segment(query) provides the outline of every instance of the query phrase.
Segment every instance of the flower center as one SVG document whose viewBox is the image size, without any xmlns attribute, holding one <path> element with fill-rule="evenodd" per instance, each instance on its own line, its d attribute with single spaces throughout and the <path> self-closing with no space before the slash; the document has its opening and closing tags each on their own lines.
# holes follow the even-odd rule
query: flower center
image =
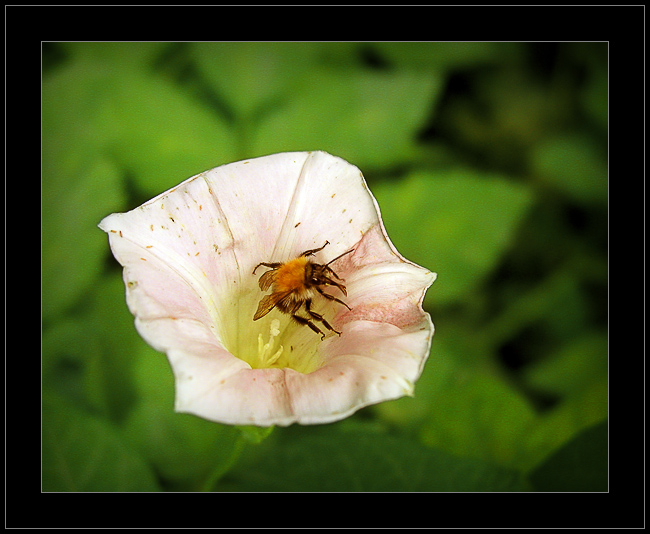
<svg viewBox="0 0 650 534">
<path fill-rule="evenodd" d="M 279 348 L 275 349 L 277 339 L 280 334 L 280 321 L 277 319 L 272 319 L 270 326 L 270 334 L 268 343 L 264 343 L 264 337 L 261 332 L 258 336 L 258 365 L 255 367 L 262 368 L 267 368 L 271 367 L 275 364 L 282 354 L 284 349 L 283 345 L 279 345 Z"/>
</svg>

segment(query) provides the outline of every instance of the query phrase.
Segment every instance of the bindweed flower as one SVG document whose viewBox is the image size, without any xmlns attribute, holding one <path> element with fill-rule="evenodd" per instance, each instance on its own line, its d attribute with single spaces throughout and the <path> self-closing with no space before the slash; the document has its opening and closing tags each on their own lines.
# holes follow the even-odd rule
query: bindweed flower
<svg viewBox="0 0 650 534">
<path fill-rule="evenodd" d="M 357 167 L 324 152 L 299 152 L 279 154 L 228 164 L 199 174 L 129 212 L 109 215 L 99 225 L 108 235 L 113 254 L 123 267 L 127 301 L 139 333 L 154 348 L 167 354 L 175 377 L 176 410 L 226 424 L 259 426 L 326 423 L 343 419 L 364 406 L 411 394 L 428 356 L 434 326 L 422 307 L 423 296 L 437 275 L 404 259 L 388 240 L 377 205 Z M 318 287 L 340 301 L 328 299 L 312 287 L 305 294 L 311 297 L 311 316 L 303 305 L 296 313 L 303 321 L 276 307 L 254 322 L 260 301 L 278 289 L 277 285 L 262 291 L 259 278 L 274 268 L 259 263 L 281 264 L 312 250 L 305 259 L 322 266 L 341 255 L 325 269 L 326 274 L 346 290 L 347 296 L 336 284 Z"/>
</svg>

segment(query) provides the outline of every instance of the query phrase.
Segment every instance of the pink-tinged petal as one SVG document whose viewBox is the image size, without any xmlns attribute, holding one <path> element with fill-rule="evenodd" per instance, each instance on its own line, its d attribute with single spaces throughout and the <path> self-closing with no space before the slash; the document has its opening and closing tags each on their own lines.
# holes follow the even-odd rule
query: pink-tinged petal
<svg viewBox="0 0 650 534">
<path fill-rule="evenodd" d="M 346 282 L 349 297 L 346 302 L 353 310 L 342 310 L 337 317 L 338 325 L 357 320 L 366 320 L 389 323 L 401 327 L 407 327 L 420 321 L 425 315 L 421 307 L 425 292 L 435 279 L 436 275 L 406 260 L 394 250 L 381 227 L 377 225 L 367 232 L 357 246 L 354 253 L 341 259 L 336 265 Z"/>
<path fill-rule="evenodd" d="M 287 385 L 292 394 L 292 403 L 296 417 L 304 424 L 327 423 L 341 419 L 368 405 L 413 394 L 414 383 L 420 375 L 424 364 L 423 352 L 428 354 L 431 337 L 430 322 L 425 320 L 420 328 L 410 333 L 388 324 L 358 321 L 343 328 L 343 335 L 349 338 L 344 341 L 332 340 L 327 360 L 321 368 L 308 375 L 296 373 L 287 374 Z"/>
<path fill-rule="evenodd" d="M 269 426 L 275 424 L 289 424 L 295 421 L 285 380 L 286 370 L 277 368 L 257 369 L 242 369 L 222 378 L 217 378 L 218 368 L 212 374 L 199 355 L 188 353 L 179 350 L 168 353 L 174 372 L 176 383 L 176 411 L 194 414 L 207 419 L 229 424 Z"/>
<path fill-rule="evenodd" d="M 136 319 L 136 327 L 145 340 L 167 354 L 176 377 L 176 409 L 228 424 L 281 425 L 323 423 L 344 418 L 363 406 L 410 394 L 429 353 L 433 326 L 421 303 L 436 275 L 402 258 L 387 238 L 376 204 L 359 170 L 345 161 L 322 152 L 279 154 L 225 165 L 197 175 L 130 212 L 110 215 L 99 226 L 106 231 L 115 257 L 123 265 L 128 305 Z M 330 244 L 312 258 L 315 263 L 325 263 L 345 252 L 354 250 L 330 265 L 347 286 L 347 296 L 331 286 L 325 291 L 344 300 L 351 309 L 325 298 L 314 299 L 313 310 L 323 315 L 342 336 L 331 333 L 324 341 L 310 329 L 293 322 L 289 316 L 274 309 L 259 321 L 252 321 L 258 303 L 265 294 L 257 286 L 262 272 L 252 273 L 259 262 L 283 262 L 296 257 L 306 250 L 321 247 L 326 240 Z"/>
</svg>

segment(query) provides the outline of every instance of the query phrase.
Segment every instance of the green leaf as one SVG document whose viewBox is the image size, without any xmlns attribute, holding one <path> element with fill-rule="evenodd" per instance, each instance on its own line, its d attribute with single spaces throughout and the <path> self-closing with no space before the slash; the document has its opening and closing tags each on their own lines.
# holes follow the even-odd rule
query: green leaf
<svg viewBox="0 0 650 534">
<path fill-rule="evenodd" d="M 127 439 L 152 465 L 171 489 L 182 490 L 201 490 L 206 480 L 214 481 L 230 468 L 241 452 L 240 432 L 237 428 L 215 423 L 187 414 L 175 413 L 174 408 L 174 385 L 173 376 L 165 355 L 144 346 L 135 354 L 135 376 L 140 400 L 125 419 L 122 429 Z"/>
<path fill-rule="evenodd" d="M 562 396 L 570 395 L 598 382 L 606 382 L 608 374 L 607 334 L 598 332 L 584 334 L 573 339 L 557 352 L 527 368 L 524 377 L 525 381 L 528 386 L 537 390 Z"/>
<path fill-rule="evenodd" d="M 586 429 L 565 445 L 550 456 L 530 474 L 530 480 L 537 491 L 585 492 L 608 492 L 608 423 L 605 421 L 592 427 Z"/>
<path fill-rule="evenodd" d="M 78 310 L 73 319 L 66 319 L 45 327 L 43 335 L 43 383 L 65 395 L 116 421 L 121 419 L 134 402 L 133 375 L 133 351 L 136 346 L 145 344 L 139 337 L 134 327 L 133 318 L 127 307 L 124 297 L 124 284 L 118 272 L 99 279 L 88 293 L 82 309 Z"/>
<path fill-rule="evenodd" d="M 318 43 L 264 42 L 202 42 L 190 44 L 191 58 L 208 81 L 216 94 L 224 100 L 240 120 L 248 119 L 253 113 L 281 98 L 286 98 L 288 90 L 311 68 L 313 59 L 318 49 Z"/>
<path fill-rule="evenodd" d="M 591 65 L 587 74 L 584 88 L 579 103 L 587 115 L 606 133 L 609 122 L 609 75 L 607 66 L 608 60 L 608 52 L 606 46 L 600 56 L 601 60 L 595 65 Z M 607 45 L 605 42 L 596 44 L 602 45 Z M 596 43 L 588 43 L 593 46 Z"/>
<path fill-rule="evenodd" d="M 101 279 L 96 286 L 91 298 L 88 312 L 84 317 L 85 337 L 88 341 L 80 341 L 81 345 L 88 347 L 85 355 L 86 371 L 84 386 L 91 403 L 96 409 L 109 414 L 115 420 L 121 420 L 132 405 L 136 396 L 134 382 L 134 355 L 137 348 L 145 345 L 134 327 L 134 319 L 125 302 L 125 289 L 121 273 L 113 273 Z"/>
<path fill-rule="evenodd" d="M 152 472 L 135 450 L 126 445 L 117 431 L 107 420 L 96 417 L 79 409 L 61 397 L 51 392 L 44 392 L 43 401 L 43 422 L 42 443 L 43 465 L 43 491 L 113 492 L 157 491 L 159 488 Z"/>
<path fill-rule="evenodd" d="M 536 466 L 547 457 L 550 452 L 564 445 L 579 432 L 592 425 L 599 423 L 608 416 L 608 386 L 607 379 L 605 378 L 581 388 L 566 398 L 562 400 L 549 411 L 540 416 L 530 428 L 521 444 L 522 453 L 519 465 L 523 470 L 528 471 Z"/>
<path fill-rule="evenodd" d="M 589 205 L 594 203 L 603 205 L 607 202 L 608 186 L 608 175 L 606 153 L 585 135 L 564 135 L 546 140 L 535 147 L 532 160 L 532 168 L 539 178 L 549 185 L 557 189 L 579 203 Z"/>
<path fill-rule="evenodd" d="M 70 66 L 58 69 L 43 80 L 43 176 L 42 180 L 43 306 L 43 317 L 45 321 L 68 309 L 86 293 L 100 272 L 106 253 L 106 239 L 95 225 L 105 216 L 124 207 L 125 197 L 120 170 L 102 153 L 103 131 L 97 120 L 102 100 L 111 89 L 111 83 L 106 74 L 94 66 L 74 62 Z"/>
<path fill-rule="evenodd" d="M 74 172 L 89 155 L 96 157 L 96 151 L 107 138 L 103 135 L 106 125 L 97 120 L 104 101 L 115 89 L 115 79 L 111 71 L 100 64 L 86 61 L 71 61 L 44 77 L 42 110 L 43 118 L 43 152 L 44 178 L 49 178 L 57 183 L 62 182 L 64 186 L 68 185 L 63 179 L 71 180 L 75 176 Z M 46 170 L 51 171 L 52 176 L 47 177 Z"/>
<path fill-rule="evenodd" d="M 421 377 L 416 384 L 414 397 L 399 399 L 377 405 L 374 409 L 383 419 L 418 436 L 424 444 L 446 451 L 451 454 L 480 459 L 510 468 L 519 468 L 527 451 L 524 446 L 530 428 L 536 424 L 538 417 L 528 399 L 507 381 L 494 364 L 495 356 L 489 340 L 465 324 L 441 319 L 432 343 L 431 352 Z"/>
<path fill-rule="evenodd" d="M 170 44 L 163 42 L 66 42 L 57 44 L 76 58 L 105 64 L 106 68 L 121 69 L 133 67 L 140 68 L 149 66 L 157 55 Z"/>
<path fill-rule="evenodd" d="M 448 376 L 444 386 L 439 388 L 431 402 L 431 412 L 421 427 L 420 434 L 422 441 L 429 446 L 434 446 L 454 454 L 486 460 L 501 465 L 518 469 L 521 462 L 522 444 L 530 427 L 536 420 L 536 415 L 526 399 L 498 377 L 467 369 L 459 370 Z"/>
<path fill-rule="evenodd" d="M 99 120 L 105 125 L 108 149 L 111 155 L 130 172 L 137 186 L 144 194 L 155 195 L 202 171 L 233 161 L 236 157 L 234 134 L 223 119 L 213 110 L 193 99 L 179 87 L 172 85 L 166 78 L 140 75 L 136 72 L 124 71 L 113 82 L 114 90 L 105 100 Z"/>
<path fill-rule="evenodd" d="M 144 55 L 143 59 L 121 63 L 114 63 L 118 48 L 99 48 L 101 55 L 85 48 L 83 58 L 71 61 L 64 67 L 57 69 L 44 81 L 43 98 L 44 166 L 44 182 L 48 175 L 45 163 L 51 161 L 57 164 L 49 175 L 58 176 L 61 167 L 66 168 L 78 161 L 85 162 L 85 154 L 93 149 L 104 156 L 108 156 L 133 179 L 137 192 L 146 195 L 155 195 L 202 171 L 234 160 L 236 156 L 233 132 L 217 112 L 191 96 L 188 91 L 165 78 L 135 67 L 149 56 L 151 51 L 140 50 Z"/>
<path fill-rule="evenodd" d="M 70 67 L 58 69 L 44 80 L 43 89 L 42 266 L 43 316 L 44 322 L 53 319 L 82 299 L 101 272 L 107 249 L 106 239 L 96 227 L 99 220 L 108 214 L 123 208 L 125 197 L 120 170 L 100 151 L 103 138 L 101 127 L 96 122 L 102 97 L 110 90 L 110 85 L 104 73 L 85 65 L 75 64 Z"/>
<path fill-rule="evenodd" d="M 53 168 L 44 162 L 42 209 L 42 263 L 43 319 L 48 320 L 67 310 L 84 296 L 100 274 L 106 255 L 107 245 L 106 238 L 97 228 L 97 222 L 112 211 L 120 209 L 124 199 L 120 173 L 110 161 L 100 157 L 90 157 L 84 166 L 75 169 L 72 176 L 47 172 Z"/>
<path fill-rule="evenodd" d="M 367 172 L 374 168 L 383 168 L 405 162 L 416 153 L 416 135 L 427 121 L 441 89 L 441 79 L 434 75 L 411 72 L 387 73 L 353 71 L 338 73 L 315 70 L 285 103 L 275 113 L 269 113 L 256 130 L 256 136 L 252 143 L 252 152 L 259 155 L 292 150 L 324 150 L 351 162 Z"/>
<path fill-rule="evenodd" d="M 381 42 L 372 44 L 394 66 L 424 69 L 448 70 L 466 68 L 486 63 L 504 63 L 520 55 L 521 49 L 517 44 L 509 43 L 485 42 Z"/>
<path fill-rule="evenodd" d="M 491 317 L 485 331 L 492 339 L 495 345 L 507 342 L 516 336 L 526 327 L 532 325 L 543 325 L 547 334 L 563 343 L 572 343 L 576 336 L 581 335 L 589 323 L 588 308 L 583 288 L 575 270 L 571 268 L 560 268 L 549 272 L 547 276 L 530 288 L 521 288 L 516 277 L 510 277 L 515 289 L 509 289 L 512 296 L 508 301 L 508 305 L 496 315 Z"/>
<path fill-rule="evenodd" d="M 57 322 L 43 330 L 42 345 L 42 368 L 43 384 L 49 386 L 61 386 L 66 389 L 65 384 L 69 382 L 68 379 L 74 377 L 74 390 L 80 386 L 80 379 L 85 361 L 84 356 L 87 352 L 95 350 L 95 336 L 87 336 L 87 329 L 81 320 L 68 318 Z M 73 391 L 69 391 L 71 396 L 75 396 Z"/>
<path fill-rule="evenodd" d="M 371 187 L 378 201 L 388 234 L 400 253 L 410 260 L 438 273 L 437 281 L 427 293 L 426 303 L 447 304 L 461 298 L 477 286 L 485 276 L 493 270 L 509 245 L 532 200 L 529 190 L 503 177 L 467 170 L 434 172 L 417 172 L 396 183 L 379 183 Z"/>
<path fill-rule="evenodd" d="M 522 491 L 527 488 L 518 473 L 476 460 L 460 458 L 426 447 L 407 439 L 360 431 L 338 432 L 333 426 L 321 429 L 290 432 L 289 437 L 258 462 L 235 470 L 225 478 L 219 489 L 230 491 L 307 491 L 316 492 L 339 491 L 393 492 L 402 491 Z"/>
<path fill-rule="evenodd" d="M 122 428 L 126 439 L 155 469 L 170 490 L 201 490 L 206 480 L 216 480 L 230 468 L 239 455 L 241 448 L 239 431 L 235 428 L 201 419 L 189 414 L 175 413 L 171 403 L 161 404 L 153 399 L 146 399 L 137 404 L 127 418 Z"/>
</svg>

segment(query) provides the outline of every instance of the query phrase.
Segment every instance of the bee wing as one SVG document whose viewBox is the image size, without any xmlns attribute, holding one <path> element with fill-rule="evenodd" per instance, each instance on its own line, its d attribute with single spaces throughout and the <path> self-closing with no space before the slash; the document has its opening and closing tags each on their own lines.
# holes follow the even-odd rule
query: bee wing
<svg viewBox="0 0 650 534">
<path fill-rule="evenodd" d="M 273 309 L 277 304 L 291 293 L 290 291 L 288 292 L 280 292 L 272 293 L 264 297 L 259 303 L 258 308 L 254 316 L 253 321 L 257 320 L 263 317 Z"/>
<path fill-rule="evenodd" d="M 271 270 L 264 273 L 260 278 L 258 283 L 261 290 L 264 291 L 268 290 L 275 281 L 277 273 L 277 270 Z"/>
</svg>

